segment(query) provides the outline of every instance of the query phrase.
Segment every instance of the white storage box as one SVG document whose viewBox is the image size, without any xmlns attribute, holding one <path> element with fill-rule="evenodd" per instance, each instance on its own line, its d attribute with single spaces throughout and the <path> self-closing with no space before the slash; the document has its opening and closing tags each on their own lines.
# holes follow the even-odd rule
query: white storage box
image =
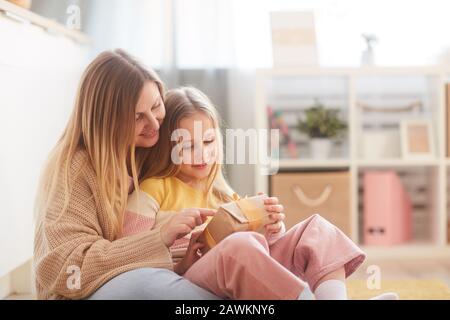
<svg viewBox="0 0 450 320">
<path fill-rule="evenodd" d="M 379 129 L 377 130 L 363 130 L 361 136 L 360 141 L 360 156 L 365 159 L 401 158 L 401 146 L 400 133 L 399 129 Z"/>
</svg>

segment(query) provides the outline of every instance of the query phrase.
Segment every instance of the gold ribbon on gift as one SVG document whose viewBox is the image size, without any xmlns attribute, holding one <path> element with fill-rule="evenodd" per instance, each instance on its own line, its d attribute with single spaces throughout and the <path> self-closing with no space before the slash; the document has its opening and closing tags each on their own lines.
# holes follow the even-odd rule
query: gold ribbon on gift
<svg viewBox="0 0 450 320">
<path fill-rule="evenodd" d="M 249 230 L 254 231 L 258 230 L 261 227 L 263 220 L 260 213 L 261 209 L 252 202 L 247 199 L 247 197 L 241 199 L 235 192 L 233 195 L 233 199 L 238 207 L 247 219 L 249 224 Z M 207 226 L 204 231 L 205 240 L 209 248 L 213 248 L 217 243 L 216 241 L 209 231 Z"/>
<path fill-rule="evenodd" d="M 237 200 L 236 203 L 237 205 L 248 220 L 249 224 L 249 228 L 251 231 L 255 231 L 259 229 L 262 223 L 262 218 L 260 213 L 261 209 L 257 207 L 254 203 L 250 201 L 249 201 L 246 196 L 245 198 Z"/>
<path fill-rule="evenodd" d="M 217 243 L 209 231 L 209 229 L 207 226 L 204 231 L 205 240 L 209 248 L 213 248 Z"/>
</svg>

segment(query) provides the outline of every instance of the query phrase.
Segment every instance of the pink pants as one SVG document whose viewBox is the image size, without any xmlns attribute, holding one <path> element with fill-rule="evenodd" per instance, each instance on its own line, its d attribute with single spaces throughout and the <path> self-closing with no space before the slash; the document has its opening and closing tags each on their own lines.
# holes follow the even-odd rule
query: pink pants
<svg viewBox="0 0 450 320">
<path fill-rule="evenodd" d="M 327 274 L 344 266 L 346 277 L 354 272 L 365 259 L 365 254 L 340 230 L 319 215 L 313 215 L 290 229 L 270 246 L 265 237 L 257 232 L 239 232 L 231 235 L 223 240 L 189 268 L 184 277 L 201 287 L 205 288 L 221 298 L 230 299 L 297 299 L 307 285 L 314 290 L 318 281 Z"/>
</svg>

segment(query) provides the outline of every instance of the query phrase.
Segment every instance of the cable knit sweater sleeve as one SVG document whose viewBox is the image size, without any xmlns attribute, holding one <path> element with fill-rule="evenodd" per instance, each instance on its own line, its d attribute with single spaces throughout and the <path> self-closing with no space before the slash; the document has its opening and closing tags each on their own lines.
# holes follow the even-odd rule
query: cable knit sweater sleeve
<svg viewBox="0 0 450 320">
<path fill-rule="evenodd" d="M 71 167 L 71 174 L 74 178 L 73 187 L 68 209 L 61 215 L 64 200 L 64 196 L 62 191 L 55 194 L 48 209 L 40 215 L 36 227 L 34 257 L 37 293 L 39 299 L 80 299 L 88 297 L 106 282 L 121 273 L 141 267 L 173 268 L 170 252 L 161 239 L 158 223 L 154 229 L 116 240 L 112 226 L 105 211 L 99 195 L 94 172 L 91 166 L 87 164 L 87 156 L 82 152 L 78 152 Z M 63 181 L 59 179 L 61 189 Z"/>
</svg>

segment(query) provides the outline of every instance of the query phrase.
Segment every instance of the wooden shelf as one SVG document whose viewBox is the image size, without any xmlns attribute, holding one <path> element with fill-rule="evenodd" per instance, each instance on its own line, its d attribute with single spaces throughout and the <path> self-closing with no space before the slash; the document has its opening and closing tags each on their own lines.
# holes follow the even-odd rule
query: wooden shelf
<svg viewBox="0 0 450 320">
<path fill-rule="evenodd" d="M 394 246 L 361 246 L 361 249 L 367 254 L 368 258 L 373 259 L 396 259 L 415 258 L 419 257 L 424 259 L 431 258 L 441 258 L 446 257 L 450 258 L 450 246 L 441 246 L 433 244 L 416 244 L 409 244 Z"/>
<path fill-rule="evenodd" d="M 34 25 L 38 26 L 46 30 L 51 33 L 63 35 L 76 41 L 82 43 L 89 43 L 90 39 L 86 35 L 79 31 L 67 28 L 67 27 L 55 21 L 41 16 L 29 10 L 20 7 L 16 5 L 5 0 L 0 0 L 0 13 L 6 16 L 19 22 L 30 23 Z"/>
<path fill-rule="evenodd" d="M 262 76 L 321 76 L 325 75 L 330 76 L 376 76 L 380 75 L 391 76 L 416 75 L 445 75 L 450 73 L 450 67 L 436 65 L 434 66 L 424 66 L 380 67 L 353 67 L 341 68 L 315 67 L 293 68 L 274 68 L 258 69 L 257 73 Z"/>
<path fill-rule="evenodd" d="M 346 159 L 327 159 L 323 160 L 303 159 L 281 159 L 279 162 L 279 168 L 282 169 L 310 168 L 344 168 L 350 166 L 350 161 Z"/>
<path fill-rule="evenodd" d="M 345 168 L 354 165 L 361 168 L 386 168 L 393 167 L 391 168 L 414 167 L 430 167 L 437 166 L 441 163 L 439 159 L 420 160 L 390 159 L 372 159 L 374 160 L 363 159 L 352 161 L 348 159 L 326 159 L 322 160 L 306 159 L 279 159 L 279 169 L 293 169 L 316 168 L 320 169 Z M 446 164 L 450 166 L 450 160 L 447 160 Z"/>
<path fill-rule="evenodd" d="M 362 168 L 371 167 L 378 167 L 382 168 L 391 167 L 409 167 L 438 166 L 440 163 L 439 159 L 417 160 L 395 159 L 376 159 L 372 160 L 357 160 L 357 166 Z"/>
</svg>

